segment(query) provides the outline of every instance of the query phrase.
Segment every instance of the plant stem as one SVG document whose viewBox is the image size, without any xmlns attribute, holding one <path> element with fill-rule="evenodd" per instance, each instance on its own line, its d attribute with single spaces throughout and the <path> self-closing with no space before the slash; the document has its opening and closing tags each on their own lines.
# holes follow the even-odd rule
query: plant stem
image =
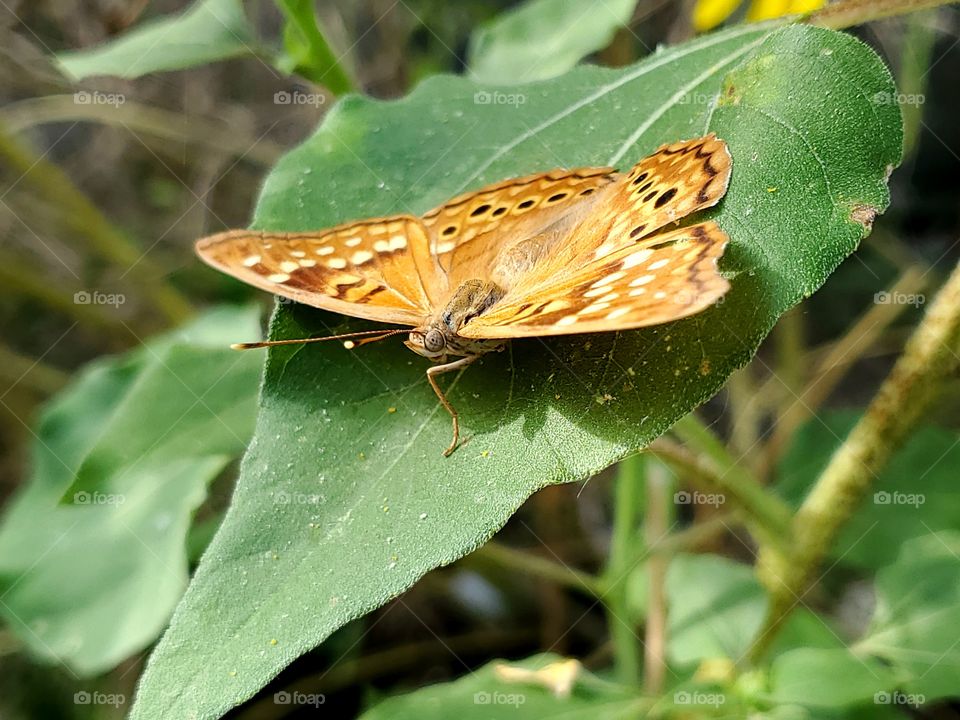
<svg viewBox="0 0 960 720">
<path fill-rule="evenodd" d="M 48 198 L 52 204 L 61 208 L 63 217 L 70 234 L 77 238 L 86 237 L 90 242 L 90 247 L 106 259 L 129 272 L 133 282 L 139 284 L 170 322 L 179 323 L 192 313 L 190 302 L 174 288 L 163 281 L 163 273 L 150 262 L 90 201 L 58 166 L 32 153 L 11 136 L 0 122 L 0 157 L 20 178 Z"/>
<path fill-rule="evenodd" d="M 751 650 L 751 657 L 756 660 L 760 658 L 792 609 L 801 602 L 816 572 L 841 529 L 854 513 L 876 477 L 918 422 L 960 360 L 957 353 L 960 348 L 960 268 L 958 264 L 907 343 L 904 351 L 863 416 L 833 456 L 795 516 L 793 522 L 794 549 L 788 557 L 772 555 L 762 547 L 757 571 L 773 599 L 766 621 Z"/>
<path fill-rule="evenodd" d="M 634 623 L 627 606 L 628 576 L 633 566 L 635 531 L 639 524 L 645 480 L 646 458 L 638 453 L 624 458 L 619 465 L 614 484 L 614 514 L 610 553 L 604 575 L 605 592 L 603 599 L 606 607 L 609 630 L 613 647 L 615 674 L 620 684 L 633 687 L 639 683 L 640 673 L 640 652 Z"/>
<path fill-rule="evenodd" d="M 718 491 L 744 514 L 744 519 L 761 543 L 776 548 L 782 548 L 789 543 L 791 513 L 786 504 L 764 488 L 748 469 L 731 456 L 720 440 L 691 413 L 673 425 L 672 432 L 681 438 L 687 446 L 696 450 L 702 457 L 696 455 L 668 440 L 661 438 L 651 444 L 650 449 L 670 465 L 681 468 L 693 479 L 703 482 L 709 489 Z"/>
<path fill-rule="evenodd" d="M 902 313 L 909 306 L 902 302 L 875 302 L 839 340 L 831 346 L 825 357 L 820 361 L 807 386 L 797 395 L 791 397 L 792 401 L 779 417 L 772 437 L 765 448 L 765 470 L 768 474 L 799 426 L 812 417 L 851 367 L 878 339 L 882 334 Z M 925 285 L 925 274 L 915 267 L 909 267 L 886 295 L 892 297 L 917 294 Z"/>
<path fill-rule="evenodd" d="M 277 5 L 285 17 L 284 40 L 287 52 L 295 64 L 290 70 L 298 72 L 313 82 L 325 86 L 335 96 L 356 90 L 355 84 L 331 48 L 322 30 L 312 0 L 278 0 Z"/>
<path fill-rule="evenodd" d="M 494 542 L 488 542 L 472 554 L 471 558 L 504 567 L 525 574 L 532 575 L 583 593 L 598 599 L 602 592 L 602 583 L 600 579 L 593 576 L 544 558 Z"/>
<path fill-rule="evenodd" d="M 671 557 L 667 553 L 652 554 L 647 562 L 648 580 L 648 596 L 644 651 L 644 691 L 651 696 L 659 695 L 663 686 L 666 670 L 667 612 L 665 589 L 667 568 Z M 647 492 L 647 507 L 645 527 L 647 547 L 651 547 L 656 543 L 661 542 L 668 533 L 670 484 L 666 469 L 659 463 L 649 461 L 646 480 Z"/>
<path fill-rule="evenodd" d="M 831 29 L 841 29 L 888 17 L 907 14 L 930 8 L 953 4 L 957 0 L 841 0 L 812 13 L 804 19 L 808 23 Z"/>
</svg>

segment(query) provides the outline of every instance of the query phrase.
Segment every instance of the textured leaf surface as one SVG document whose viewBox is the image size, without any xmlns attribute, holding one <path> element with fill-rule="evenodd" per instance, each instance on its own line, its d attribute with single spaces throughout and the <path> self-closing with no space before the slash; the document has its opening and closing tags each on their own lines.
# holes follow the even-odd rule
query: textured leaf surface
<svg viewBox="0 0 960 720">
<path fill-rule="evenodd" d="M 163 336 L 130 353 L 93 364 L 45 410 L 37 432 L 31 480 L 9 505 L 0 533 L 0 610 L 10 627 L 37 656 L 66 663 L 77 675 L 103 672 L 153 641 L 166 623 L 187 582 L 186 536 L 192 514 L 205 498 L 207 485 L 233 457 L 239 456 L 252 432 L 259 363 L 226 348 L 227 337 L 258 331 L 257 310 L 252 308 L 212 312 L 178 333 Z M 57 504 L 80 467 L 95 468 L 93 485 L 75 487 L 67 494 L 73 505 Z"/>
<path fill-rule="evenodd" d="M 528 0 L 519 6 L 502 14 L 493 21 L 477 30 L 471 39 L 468 66 L 471 77 L 480 82 L 510 84 L 551 78 L 571 69 L 584 57 L 605 47 L 612 39 L 617 29 L 628 24 L 637 0 Z"/>
<path fill-rule="evenodd" d="M 450 399 L 461 411 L 466 443 L 448 459 L 441 458 L 451 428 L 424 378 L 426 362 L 389 340 L 348 353 L 338 346 L 281 347 L 268 355 L 256 435 L 243 464 L 234 502 L 143 677 L 133 718 L 214 718 L 255 693 L 281 669 L 341 626 L 402 592 L 429 570 L 459 558 L 488 539 L 531 493 L 547 484 L 582 479 L 650 441 L 719 388 L 730 371 L 747 360 L 780 313 L 814 290 L 857 244 L 866 229 L 850 216 L 887 205 L 886 175 L 900 157 L 900 121 L 898 108 L 871 102 L 878 93 L 894 91 L 889 74 L 872 51 L 846 35 L 804 27 L 751 26 L 694 40 L 617 71 L 583 67 L 557 79 L 523 87 L 528 102 L 514 108 L 474 102 L 481 87 L 463 78 L 439 77 L 426 82 L 406 99 L 388 103 L 348 97 L 333 110 L 316 135 L 277 164 L 264 189 L 254 222 L 258 227 L 289 230 L 327 227 L 340 221 L 407 210 L 420 214 L 462 190 L 507 177 L 561 166 L 630 165 L 662 143 L 714 131 L 729 143 L 735 167 L 726 200 L 711 214 L 733 239 L 722 264 L 734 287 L 723 304 L 686 321 L 644 331 L 546 341 L 521 341 L 446 381 Z M 283 305 L 273 319 L 273 338 L 370 327 L 307 308 Z"/>
<path fill-rule="evenodd" d="M 243 11 L 241 0 L 200 0 L 183 13 L 148 21 L 113 40 L 89 49 L 57 54 L 57 63 L 66 74 L 76 80 L 87 77 L 104 75 L 135 78 L 149 73 L 182 69 L 253 52 L 251 45 L 255 42 Z"/>
</svg>

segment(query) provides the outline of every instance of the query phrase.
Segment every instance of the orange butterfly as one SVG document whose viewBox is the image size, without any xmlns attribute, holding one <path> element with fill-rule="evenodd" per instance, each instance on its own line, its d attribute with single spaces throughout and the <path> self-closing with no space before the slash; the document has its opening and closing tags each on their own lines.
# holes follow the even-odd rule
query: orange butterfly
<svg viewBox="0 0 960 720">
<path fill-rule="evenodd" d="M 706 309 L 730 288 L 716 266 L 729 237 L 713 221 L 665 229 L 691 213 L 715 205 L 727 190 L 732 162 L 726 144 L 712 134 L 701 138 L 665 145 L 623 175 L 610 167 L 557 170 L 504 181 L 458 196 L 420 217 L 400 215 L 348 223 L 325 230 L 301 232 L 231 230 L 197 241 L 196 252 L 210 265 L 255 286 L 297 302 L 359 318 L 408 326 L 414 329 L 374 331 L 337 337 L 367 336 L 361 343 L 408 331 L 407 347 L 437 363 L 427 370 L 427 379 L 453 421 L 453 440 L 443 455 L 449 455 L 459 443 L 458 415 L 437 384 L 435 376 L 467 366 L 484 353 L 503 348 L 509 338 L 626 330 L 669 322 Z M 249 347 L 310 340 L 295 340 L 245 344 Z"/>
</svg>

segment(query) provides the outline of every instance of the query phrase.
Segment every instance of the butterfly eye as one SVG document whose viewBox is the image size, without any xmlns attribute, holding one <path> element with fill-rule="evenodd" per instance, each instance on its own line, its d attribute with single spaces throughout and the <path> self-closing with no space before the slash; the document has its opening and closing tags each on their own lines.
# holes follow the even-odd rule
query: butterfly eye
<svg viewBox="0 0 960 720">
<path fill-rule="evenodd" d="M 440 352 L 445 346 L 445 340 L 443 335 L 440 331 L 433 329 L 427 332 L 424 338 L 424 347 L 430 352 Z"/>
</svg>

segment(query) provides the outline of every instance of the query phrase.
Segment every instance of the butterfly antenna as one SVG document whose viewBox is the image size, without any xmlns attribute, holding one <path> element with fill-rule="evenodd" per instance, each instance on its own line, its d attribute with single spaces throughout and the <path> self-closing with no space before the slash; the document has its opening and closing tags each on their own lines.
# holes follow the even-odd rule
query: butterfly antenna
<svg viewBox="0 0 960 720">
<path fill-rule="evenodd" d="M 276 340 L 232 344 L 231 348 L 237 350 L 245 350 L 285 345 L 302 344 L 334 340 L 345 340 L 344 345 L 349 349 L 366 343 L 378 341 L 394 335 L 411 332 L 405 328 L 386 331 L 380 330 L 365 331 L 315 338 L 311 338 Z M 353 342 L 352 338 L 365 338 L 357 342 Z"/>
</svg>

